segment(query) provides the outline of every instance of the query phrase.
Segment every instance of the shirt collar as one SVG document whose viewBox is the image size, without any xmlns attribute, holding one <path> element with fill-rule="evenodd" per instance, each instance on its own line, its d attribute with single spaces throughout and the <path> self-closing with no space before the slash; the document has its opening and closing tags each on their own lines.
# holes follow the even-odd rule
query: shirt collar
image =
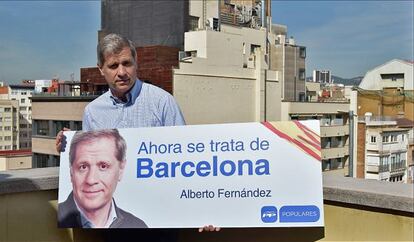
<svg viewBox="0 0 414 242">
<path fill-rule="evenodd" d="M 94 228 L 96 227 L 86 216 L 80 208 L 77 203 L 75 199 L 74 200 L 75 204 L 77 208 L 80 213 L 82 228 Z M 112 223 L 117 219 L 117 215 L 116 213 L 114 200 L 112 199 L 110 211 L 108 218 L 105 224 L 102 228 L 109 228 Z"/>
<path fill-rule="evenodd" d="M 127 94 L 126 97 L 127 97 L 127 101 L 125 102 L 121 101 L 121 100 L 113 95 L 111 90 L 109 91 L 110 97 L 114 105 L 121 104 L 129 106 L 134 104 L 135 101 L 139 95 L 142 87 L 142 81 L 138 79 L 137 78 L 133 86 Z"/>
</svg>

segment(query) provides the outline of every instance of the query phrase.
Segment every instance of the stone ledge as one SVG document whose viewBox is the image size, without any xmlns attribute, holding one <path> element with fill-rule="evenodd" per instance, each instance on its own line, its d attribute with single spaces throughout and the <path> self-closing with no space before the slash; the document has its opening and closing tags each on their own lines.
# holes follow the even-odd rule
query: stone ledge
<svg viewBox="0 0 414 242">
<path fill-rule="evenodd" d="M 323 182 L 324 200 L 349 204 L 373 207 L 375 208 L 396 210 L 398 211 L 410 213 L 414 215 L 414 188 L 413 184 L 409 184 L 397 183 L 373 180 L 359 179 L 347 177 L 342 177 L 337 174 L 323 173 Z"/>
<path fill-rule="evenodd" d="M 5 194 L 21 192 L 26 192 L 44 190 L 52 190 L 58 188 L 58 179 L 59 167 L 50 167 L 48 168 L 42 168 L 30 169 L 16 170 L 4 171 L 0 172 L 0 195 Z"/>
<path fill-rule="evenodd" d="M 396 210 L 414 215 L 414 188 L 413 184 L 407 184 L 395 183 L 371 180 L 357 179 L 347 177 L 343 177 L 337 174 L 323 173 L 323 184 L 324 200 L 329 201 L 355 205 L 365 206 L 382 209 Z M 52 190 L 58 188 L 58 177 L 59 167 L 51 167 L 49 168 L 42 168 L 22 170 L 6 171 L 0 172 L 0 195 L 20 192 L 24 192 L 44 190 Z"/>
</svg>

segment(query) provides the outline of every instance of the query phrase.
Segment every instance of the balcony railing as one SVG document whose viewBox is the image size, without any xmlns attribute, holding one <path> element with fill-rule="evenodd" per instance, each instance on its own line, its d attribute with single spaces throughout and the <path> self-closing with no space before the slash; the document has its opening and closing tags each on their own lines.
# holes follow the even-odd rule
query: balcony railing
<svg viewBox="0 0 414 242">
<path fill-rule="evenodd" d="M 372 116 L 368 119 L 371 121 L 396 121 L 396 117 L 394 116 Z M 358 121 L 364 121 L 366 120 L 365 116 L 359 116 L 358 119 Z"/>
<path fill-rule="evenodd" d="M 34 92 L 33 97 L 78 97 L 93 96 L 97 96 L 101 95 L 107 91 L 96 91 L 94 92 L 67 92 L 63 93 L 53 92 L 47 93 L 49 92 L 35 93 Z"/>
</svg>

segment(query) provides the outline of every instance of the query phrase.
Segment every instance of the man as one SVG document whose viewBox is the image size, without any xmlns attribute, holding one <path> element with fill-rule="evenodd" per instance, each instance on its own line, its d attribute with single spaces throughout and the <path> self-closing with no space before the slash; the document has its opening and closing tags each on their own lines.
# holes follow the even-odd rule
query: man
<svg viewBox="0 0 414 242">
<path fill-rule="evenodd" d="M 72 139 L 69 152 L 70 174 L 73 190 L 70 194 L 65 202 L 59 204 L 58 215 L 59 227 L 106 228 L 146 228 L 147 226 L 144 222 L 133 215 L 117 207 L 113 198 L 119 180 L 121 180 L 126 161 L 126 145 L 125 141 L 115 129 L 108 130 L 91 131 L 87 132 L 77 132 Z"/>
<path fill-rule="evenodd" d="M 130 128 L 185 125 L 185 121 L 177 104 L 172 96 L 167 92 L 159 88 L 141 81 L 137 79 L 137 56 L 135 48 L 132 42 L 124 37 L 117 34 L 109 34 L 100 41 L 97 47 L 98 67 L 109 86 L 109 90 L 105 93 L 87 105 L 84 112 L 83 119 L 83 130 L 87 131 L 99 129 Z M 62 130 L 56 137 L 56 147 L 59 153 L 64 147 L 65 142 Z M 220 229 L 210 225 L 199 229 L 200 232 L 205 231 L 217 231 Z"/>
</svg>

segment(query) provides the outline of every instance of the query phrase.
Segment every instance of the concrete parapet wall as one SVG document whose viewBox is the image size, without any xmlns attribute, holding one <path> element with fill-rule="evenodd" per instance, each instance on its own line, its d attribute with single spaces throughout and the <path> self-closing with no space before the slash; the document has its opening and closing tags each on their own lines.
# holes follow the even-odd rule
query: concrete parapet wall
<svg viewBox="0 0 414 242">
<path fill-rule="evenodd" d="M 345 241 L 371 241 L 375 240 L 388 241 L 413 241 L 414 228 L 413 187 L 409 185 L 340 177 L 324 172 L 324 192 L 325 228 L 237 228 L 229 229 L 223 228 L 221 232 L 198 233 L 196 229 L 178 229 L 178 241 L 182 242 L 193 241 L 235 241 L 239 242 L 248 241 L 262 242 L 267 241 L 332 241 L 336 240 Z M 26 170 L 0 172 L 0 241 L 103 241 L 113 232 L 106 230 L 57 229 L 56 213 L 57 207 L 58 167 Z M 134 235 L 138 237 L 142 230 L 133 230 Z"/>
</svg>

